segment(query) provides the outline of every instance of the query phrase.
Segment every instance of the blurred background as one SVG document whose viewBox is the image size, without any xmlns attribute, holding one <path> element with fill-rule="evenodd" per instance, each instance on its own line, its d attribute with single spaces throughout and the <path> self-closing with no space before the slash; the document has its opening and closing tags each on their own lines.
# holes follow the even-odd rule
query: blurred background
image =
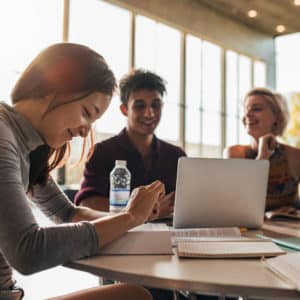
<svg viewBox="0 0 300 300">
<path fill-rule="evenodd" d="M 108 1 L 94 0 L 10 0 L 1 2 L 0 17 L 1 47 L 0 66 L 0 97 L 2 101 L 10 102 L 10 91 L 23 69 L 40 50 L 55 42 L 68 41 L 88 45 L 103 55 L 111 66 L 118 79 L 133 67 L 142 67 L 155 71 L 166 79 L 168 91 L 165 102 L 162 120 L 157 131 L 158 136 L 183 147 L 189 156 L 221 157 L 223 148 L 232 144 L 247 143 L 249 139 L 240 121 L 242 112 L 241 102 L 246 92 L 253 86 L 267 87 L 283 93 L 288 97 L 290 106 L 297 105 L 300 89 L 300 61 L 298 57 L 300 46 L 299 0 L 262 1 L 258 0 L 150 0 L 146 1 L 126 0 L 112 0 Z M 96 142 L 120 132 L 126 121 L 119 111 L 119 98 L 116 94 L 107 113 L 95 124 Z M 57 174 L 60 184 L 76 187 L 80 182 L 82 165 L 70 169 L 71 162 Z M 74 140 L 73 144 L 72 161 L 76 160 L 81 150 L 81 140 Z M 293 144 L 298 144 L 298 124 L 293 124 L 289 134 L 294 137 L 289 139 Z M 298 109 L 290 108 L 294 111 L 292 121 L 297 123 Z"/>
</svg>

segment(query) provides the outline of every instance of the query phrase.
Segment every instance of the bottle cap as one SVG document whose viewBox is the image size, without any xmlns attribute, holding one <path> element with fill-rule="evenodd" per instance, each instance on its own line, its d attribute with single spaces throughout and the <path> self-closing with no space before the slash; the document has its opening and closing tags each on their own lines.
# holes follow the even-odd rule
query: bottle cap
<svg viewBox="0 0 300 300">
<path fill-rule="evenodd" d="M 122 166 L 126 167 L 127 165 L 127 161 L 125 160 L 116 160 L 115 163 L 116 166 Z"/>
</svg>

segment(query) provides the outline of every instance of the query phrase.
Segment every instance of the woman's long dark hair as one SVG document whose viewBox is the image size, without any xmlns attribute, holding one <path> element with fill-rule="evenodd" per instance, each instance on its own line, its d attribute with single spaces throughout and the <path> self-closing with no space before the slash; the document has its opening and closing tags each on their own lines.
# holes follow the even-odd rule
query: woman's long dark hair
<svg viewBox="0 0 300 300">
<path fill-rule="evenodd" d="M 67 143 L 58 149 L 53 149 L 47 145 L 42 145 L 38 147 L 34 150 L 30 152 L 30 163 L 29 186 L 29 191 L 32 191 L 32 187 L 36 184 L 45 185 L 48 179 L 49 172 L 59 165 L 61 161 L 65 158 L 66 153 Z M 52 161 L 50 161 L 50 157 Z"/>
<path fill-rule="evenodd" d="M 70 43 L 58 43 L 47 48 L 38 55 L 25 70 L 17 82 L 12 92 L 12 100 L 13 104 L 30 99 L 35 99 L 43 102 L 43 98 L 53 94 L 58 101 L 53 107 L 65 104 L 67 102 L 59 102 L 60 95 L 85 94 L 96 92 L 100 92 L 107 95 L 112 96 L 116 87 L 116 80 L 113 73 L 102 56 L 88 47 L 82 45 Z M 67 143 L 55 150 L 48 145 L 43 145 L 38 147 L 30 153 L 30 162 L 29 191 L 32 191 L 34 184 L 45 185 L 49 177 L 49 172 L 62 163 L 71 150 Z"/>
</svg>

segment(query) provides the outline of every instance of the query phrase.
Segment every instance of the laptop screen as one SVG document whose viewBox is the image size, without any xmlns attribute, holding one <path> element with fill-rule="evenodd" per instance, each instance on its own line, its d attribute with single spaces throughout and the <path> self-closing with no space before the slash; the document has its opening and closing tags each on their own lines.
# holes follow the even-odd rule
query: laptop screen
<svg viewBox="0 0 300 300">
<path fill-rule="evenodd" d="M 209 227 L 228 227 L 235 226 L 251 228 L 258 228 L 262 226 L 264 216 L 269 167 L 269 160 L 233 159 L 193 158 L 184 157 L 179 159 L 178 165 L 173 226 L 176 228 Z"/>
</svg>

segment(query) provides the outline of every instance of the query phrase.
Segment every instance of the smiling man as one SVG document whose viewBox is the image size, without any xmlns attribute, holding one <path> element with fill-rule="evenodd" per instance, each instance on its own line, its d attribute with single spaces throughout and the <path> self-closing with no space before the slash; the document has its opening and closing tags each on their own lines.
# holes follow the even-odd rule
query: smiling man
<svg viewBox="0 0 300 300">
<path fill-rule="evenodd" d="M 128 169 L 131 173 L 131 190 L 136 187 L 150 183 L 155 180 L 160 180 L 165 184 L 166 192 L 166 196 L 160 200 L 160 213 L 158 218 L 162 218 L 170 216 L 173 211 L 174 195 L 176 180 L 177 166 L 178 158 L 187 154 L 180 148 L 163 141 L 157 138 L 154 133 L 160 121 L 163 107 L 163 97 L 166 91 L 165 82 L 162 78 L 154 73 L 145 70 L 137 69 L 124 76 L 120 83 L 120 90 L 121 102 L 120 109 L 123 115 L 127 116 L 127 127 L 122 130 L 118 135 L 95 145 L 94 153 L 91 158 L 86 164 L 84 172 L 84 176 L 80 191 L 76 194 L 75 203 L 102 211 L 109 211 L 109 175 L 115 164 L 115 160 L 126 160 Z"/>
</svg>

